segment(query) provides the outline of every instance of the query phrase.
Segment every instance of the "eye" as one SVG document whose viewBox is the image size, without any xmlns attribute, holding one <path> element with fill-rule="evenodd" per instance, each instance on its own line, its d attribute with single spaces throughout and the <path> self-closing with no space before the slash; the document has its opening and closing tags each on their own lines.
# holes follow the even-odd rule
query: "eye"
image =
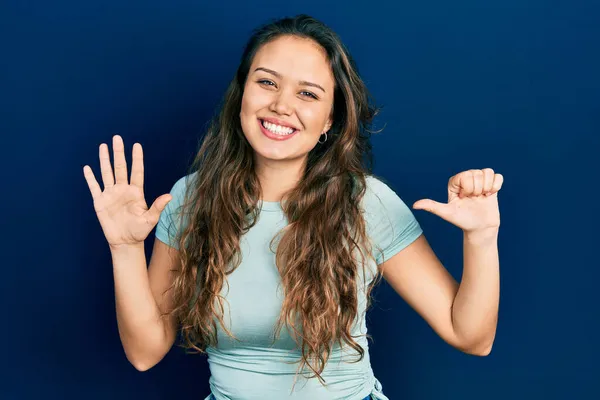
<svg viewBox="0 0 600 400">
<path fill-rule="evenodd" d="M 300 93 L 309 97 L 311 97 L 316 100 L 318 99 L 317 96 L 310 92 L 306 91 L 303 91 Z"/>
<path fill-rule="evenodd" d="M 274 86 L 275 85 L 274 82 L 271 81 L 266 79 L 262 79 L 257 81 L 259 82 L 257 83 L 266 85 L 270 86 Z"/>
</svg>

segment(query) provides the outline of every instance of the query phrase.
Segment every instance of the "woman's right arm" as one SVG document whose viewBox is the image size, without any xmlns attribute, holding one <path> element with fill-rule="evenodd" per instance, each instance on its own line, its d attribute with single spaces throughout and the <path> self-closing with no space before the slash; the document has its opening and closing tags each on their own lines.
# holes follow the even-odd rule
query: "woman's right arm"
<svg viewBox="0 0 600 400">
<path fill-rule="evenodd" d="M 149 267 L 147 266 L 143 243 L 135 245 L 124 245 L 111 248 L 115 288 L 115 297 L 118 328 L 121 341 L 127 358 L 136 369 L 143 371 L 150 369 L 160 361 L 169 352 L 176 338 L 176 322 L 169 318 L 160 315 L 171 310 L 172 304 L 169 289 L 173 281 L 174 273 L 180 268 L 179 251 L 155 239 Z"/>
</svg>

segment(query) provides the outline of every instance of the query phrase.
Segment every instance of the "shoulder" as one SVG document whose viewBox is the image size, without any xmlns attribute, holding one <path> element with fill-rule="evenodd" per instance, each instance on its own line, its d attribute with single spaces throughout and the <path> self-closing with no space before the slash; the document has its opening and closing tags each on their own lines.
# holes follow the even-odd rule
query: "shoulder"
<svg viewBox="0 0 600 400">
<path fill-rule="evenodd" d="M 172 199 L 165 208 L 162 213 L 162 218 L 171 218 L 176 215 L 180 214 L 185 203 L 186 196 L 191 195 L 190 186 L 194 183 L 197 173 L 195 172 L 179 177 L 172 186 L 169 193 L 172 197 Z"/>
<path fill-rule="evenodd" d="M 367 190 L 375 193 L 392 190 L 390 186 L 385 182 L 384 178 L 373 175 L 365 175 L 366 186 Z"/>
<path fill-rule="evenodd" d="M 196 177 L 197 173 L 198 172 L 194 172 L 183 176 L 178 179 L 172 186 L 170 193 L 175 201 L 180 202 L 182 201 L 188 189 L 193 183 Z"/>
<path fill-rule="evenodd" d="M 380 207 L 392 207 L 396 206 L 405 207 L 406 205 L 402 199 L 391 186 L 383 178 L 372 175 L 365 176 L 366 188 L 362 202 L 367 211 L 382 211 Z"/>
<path fill-rule="evenodd" d="M 421 226 L 415 217 L 411 209 L 390 185 L 381 178 L 369 174 L 366 178 L 366 190 L 362 202 L 362 207 L 367 228 L 367 233 L 378 250 L 377 259 L 378 264 L 394 255 L 416 239 L 422 232 Z"/>
<path fill-rule="evenodd" d="M 163 242 L 177 249 L 179 248 L 178 238 L 184 227 L 188 222 L 188 218 L 182 218 L 183 213 L 182 208 L 187 191 L 190 185 L 194 180 L 196 173 L 192 173 L 181 177 L 173 184 L 169 194 L 172 196 L 172 199 L 161 213 L 156 228 L 156 237 Z"/>
</svg>

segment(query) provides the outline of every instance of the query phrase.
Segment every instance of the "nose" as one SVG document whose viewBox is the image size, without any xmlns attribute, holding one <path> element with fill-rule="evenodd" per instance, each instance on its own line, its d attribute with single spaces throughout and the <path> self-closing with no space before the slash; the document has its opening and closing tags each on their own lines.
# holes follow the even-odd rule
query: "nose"
<svg viewBox="0 0 600 400">
<path fill-rule="evenodd" d="M 290 115 L 293 111 L 292 103 L 287 94 L 283 90 L 274 97 L 269 107 L 270 111 L 282 115 Z"/>
</svg>

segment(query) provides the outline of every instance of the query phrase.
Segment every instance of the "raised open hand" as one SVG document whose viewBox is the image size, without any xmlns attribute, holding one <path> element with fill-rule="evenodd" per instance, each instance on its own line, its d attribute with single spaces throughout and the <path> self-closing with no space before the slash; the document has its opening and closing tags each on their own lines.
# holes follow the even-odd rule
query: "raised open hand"
<svg viewBox="0 0 600 400">
<path fill-rule="evenodd" d="M 133 144 L 132 158 L 131 185 L 128 181 L 127 170 L 123 139 L 117 134 L 113 138 L 113 147 L 115 170 L 113 175 L 110 159 L 108 145 L 102 143 L 99 148 L 99 154 L 102 180 L 105 190 L 101 189 L 89 165 L 85 165 L 83 169 L 84 175 L 92 195 L 94 208 L 105 236 L 111 248 L 115 248 L 125 245 L 139 244 L 143 242 L 158 222 L 160 214 L 172 197 L 167 193 L 157 198 L 149 209 L 145 200 L 143 187 L 144 179 L 143 150 L 139 143 Z"/>
</svg>

